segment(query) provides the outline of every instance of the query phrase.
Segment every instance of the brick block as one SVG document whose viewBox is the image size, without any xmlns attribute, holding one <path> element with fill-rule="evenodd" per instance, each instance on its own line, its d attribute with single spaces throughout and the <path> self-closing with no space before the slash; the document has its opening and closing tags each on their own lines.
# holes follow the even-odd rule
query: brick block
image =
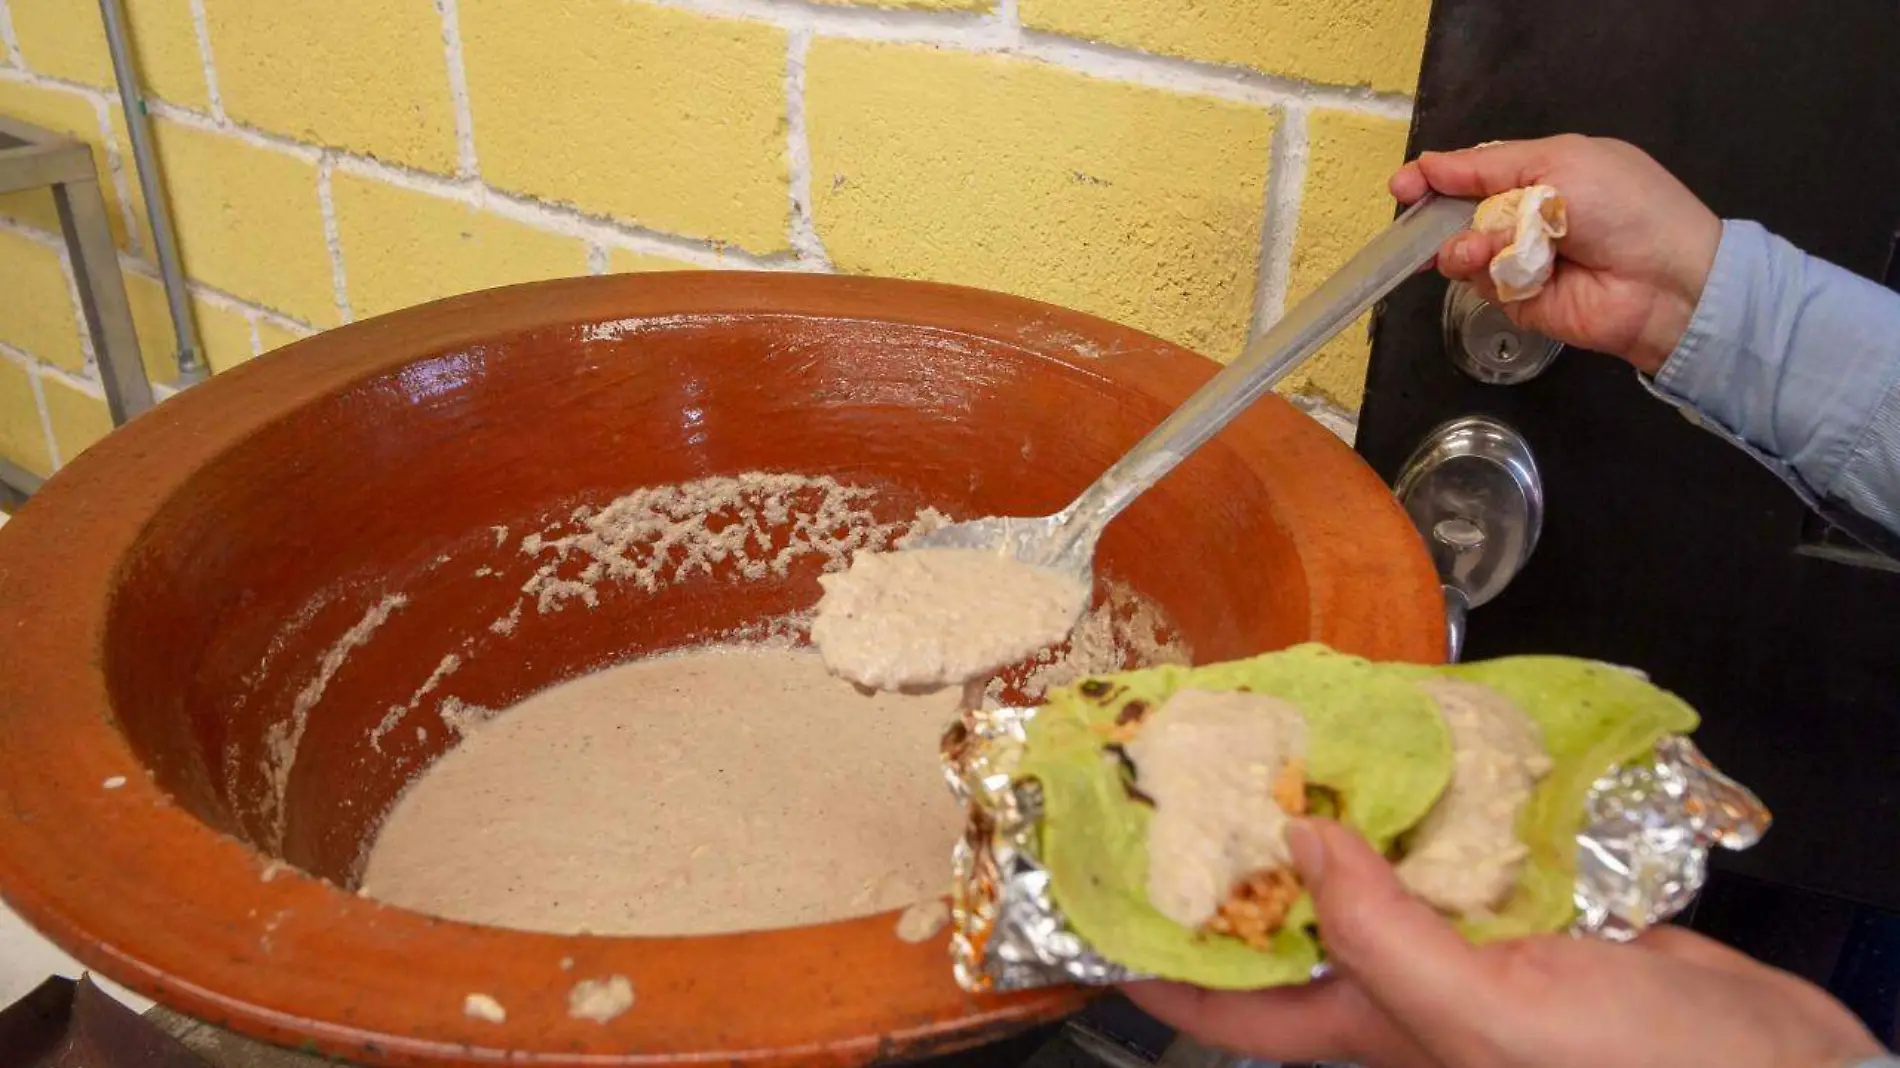
<svg viewBox="0 0 1900 1068">
<path fill-rule="evenodd" d="M 338 173 L 333 180 L 333 195 L 352 313 L 361 319 L 451 295 L 526 281 L 587 274 L 587 249 L 579 239 L 551 233 L 453 201 L 401 188 L 376 180 Z"/>
<path fill-rule="evenodd" d="M 98 5 L 70 0 L 9 0 L 8 6 L 24 60 L 31 71 L 109 89 L 114 87 L 113 69 Z M 166 102 L 202 110 L 208 108 L 208 89 L 189 0 L 128 0 L 126 6 L 135 59 L 144 85 L 151 94 Z"/>
<path fill-rule="evenodd" d="M 23 351 L 33 357 L 69 371 L 83 370 L 85 362 L 78 311 L 73 302 L 68 275 L 61 255 L 53 249 L 15 233 L 0 230 L 0 341 Z"/>
<path fill-rule="evenodd" d="M 330 0 L 324 3 L 261 3 L 256 0 L 205 0 L 206 17 L 224 110 L 234 120 L 303 141 L 336 147 L 424 170 L 450 174 L 458 159 L 442 21 L 433 4 L 418 1 L 390 4 L 375 0 Z M 542 55 L 537 62 L 545 70 L 550 58 Z"/>
<path fill-rule="evenodd" d="M 1430 0 L 1020 0 L 1020 15 L 1025 27 L 1161 54 L 1217 64 L 1241 66 L 1291 78 L 1341 86 L 1368 86 L 1379 91 L 1412 93 L 1417 83 Z"/>
<path fill-rule="evenodd" d="M 701 269 L 698 265 L 655 255 L 616 248 L 609 250 L 608 273 L 631 273 L 664 272 Z"/>
<path fill-rule="evenodd" d="M 4 356 L 0 356 L 0 456 L 41 477 L 50 476 L 53 468 L 49 442 L 41 419 L 39 404 L 33 385 L 33 377 L 25 368 Z"/>
<path fill-rule="evenodd" d="M 157 383 L 176 384 L 178 373 L 175 361 L 176 337 L 161 281 L 142 274 L 125 272 L 126 289 L 143 360 L 149 380 Z M 253 356 L 250 323 L 244 315 L 194 295 L 191 299 L 194 317 L 206 358 L 214 372 L 220 372 Z"/>
<path fill-rule="evenodd" d="M 77 91 L 45 88 L 0 76 L 0 114 L 84 141 L 92 148 L 95 170 L 99 175 L 113 237 L 122 249 L 128 247 L 124 218 L 97 105 Z M 60 229 L 52 196 L 49 190 L 38 189 L 0 195 L 0 214 L 57 235 Z M 129 167 L 129 144 L 118 109 L 112 108 L 109 115 L 117 145 L 126 146 Z M 143 234 L 143 201 L 133 183 L 135 203 Z"/>
<path fill-rule="evenodd" d="M 203 283 L 308 322 L 334 326 L 338 321 L 330 263 L 318 198 L 316 163 L 220 134 L 161 120 L 154 123 L 160 159 L 165 170 L 186 273 Z"/>
<path fill-rule="evenodd" d="M 482 175 L 497 186 L 657 230 L 723 241 L 763 254 L 788 248 L 789 196 L 785 137 L 787 34 L 763 23 L 710 17 L 626 0 L 571 0 L 557 5 L 535 0 L 484 0 L 461 7 L 474 130 Z"/>
<path fill-rule="evenodd" d="M 93 395 L 53 375 L 42 375 L 41 384 L 54 440 L 62 465 L 70 462 L 82 452 L 110 433 L 114 428 L 108 407 L 103 397 Z"/>
<path fill-rule="evenodd" d="M 1088 78 L 1034 62 L 876 43 L 821 39 L 811 49 L 807 78 L 817 225 L 832 260 L 845 271 L 957 282 L 1027 295 L 1129 323 L 1224 361 L 1239 352 L 1251 315 L 1274 113 L 1217 100 Z"/>
<path fill-rule="evenodd" d="M 1408 132 L 1406 122 L 1322 109 L 1308 117 L 1309 152 L 1299 223 L 1288 280 L 1288 304 L 1316 287 L 1394 218 L 1395 206 L 1386 186 L 1391 174 L 1402 163 Z M 1362 397 L 1369 354 L 1369 316 L 1344 331 L 1280 386 L 1284 392 L 1315 392 L 1348 409 L 1356 411 Z"/>
</svg>

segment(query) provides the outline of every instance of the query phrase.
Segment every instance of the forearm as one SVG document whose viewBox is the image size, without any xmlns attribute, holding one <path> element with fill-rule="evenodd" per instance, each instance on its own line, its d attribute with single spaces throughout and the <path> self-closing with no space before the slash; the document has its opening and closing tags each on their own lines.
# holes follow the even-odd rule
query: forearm
<svg viewBox="0 0 1900 1068">
<path fill-rule="evenodd" d="M 1665 398 L 1689 406 L 1778 471 L 1815 505 L 1845 508 L 1900 536 L 1900 294 L 1803 252 L 1754 223 L 1727 221 L 1717 259 L 1686 335 L 1657 375 L 1654 386 Z"/>
</svg>

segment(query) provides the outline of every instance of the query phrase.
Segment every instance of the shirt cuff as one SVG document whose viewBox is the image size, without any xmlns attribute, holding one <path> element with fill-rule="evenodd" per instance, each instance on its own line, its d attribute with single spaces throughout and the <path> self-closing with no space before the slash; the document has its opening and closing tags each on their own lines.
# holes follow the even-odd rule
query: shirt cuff
<svg viewBox="0 0 1900 1068">
<path fill-rule="evenodd" d="M 1686 334 L 1656 375 L 1656 388 L 1757 449 L 1786 463 L 1820 494 L 1829 495 L 1887 393 L 1895 388 L 1897 368 L 1893 355 L 1896 297 L 1875 283 L 1814 258 L 1752 221 L 1726 220 L 1714 264 Z"/>
<path fill-rule="evenodd" d="M 1754 272 L 1747 259 L 1758 251 L 1734 222 L 1724 220 L 1715 259 L 1690 322 L 1681 340 L 1653 378 L 1657 388 L 1669 397 L 1702 408 L 1704 402 L 1718 397 L 1727 381 L 1720 365 L 1722 340 L 1738 338 L 1744 326 L 1749 276 Z"/>
</svg>

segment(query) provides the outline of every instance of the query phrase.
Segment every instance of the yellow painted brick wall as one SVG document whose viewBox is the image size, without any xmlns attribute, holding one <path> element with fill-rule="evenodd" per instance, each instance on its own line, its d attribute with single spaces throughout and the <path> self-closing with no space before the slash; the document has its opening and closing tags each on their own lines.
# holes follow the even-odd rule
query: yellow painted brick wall
<svg viewBox="0 0 1900 1068">
<path fill-rule="evenodd" d="M 444 291 L 463 292 L 532 280 L 587 274 L 587 248 L 582 241 L 478 210 L 472 206 L 399 187 L 377 179 L 338 174 L 332 184 L 341 251 L 351 265 L 347 290 L 353 313 L 369 317 L 427 301 Z"/>
<path fill-rule="evenodd" d="M 298 140 L 340 148 L 429 171 L 451 172 L 458 157 L 441 20 L 430 2 L 368 0 L 274 3 L 251 0 L 204 0 L 210 48 L 219 59 L 216 69 L 224 109 L 233 121 Z"/>
<path fill-rule="evenodd" d="M 481 0 L 462 11 L 475 144 L 483 176 L 502 189 L 574 205 L 581 210 L 691 237 L 724 239 L 753 252 L 770 253 L 786 248 L 789 206 L 785 132 L 787 33 L 765 23 L 708 17 L 626 0 L 567 0 L 555 6 L 536 0 Z"/>
<path fill-rule="evenodd" d="M 923 277 L 1011 291 L 1086 310 L 1176 339 L 1212 356 L 1232 357 L 1243 343 L 1256 287 L 1260 218 L 1269 172 L 1275 114 L 1270 110 L 1139 86 L 1110 84 L 1036 62 L 879 43 L 823 40 L 810 51 L 807 79 L 817 228 L 838 267 L 868 274 Z"/>
<path fill-rule="evenodd" d="M 723 268 L 848 272 L 955 281 L 1049 300 L 1129 323 L 1225 361 L 1392 216 L 1383 181 L 1402 156 L 1429 0 L 672 0 L 337 0 L 321 5 L 236 0 L 125 0 L 205 357 L 218 373 L 325 328 L 460 292 L 561 275 Z M 94 148 L 145 366 L 163 397 L 177 380 L 173 331 L 96 5 L 78 0 L 0 0 L 0 113 L 79 138 Z M 42 473 L 71 458 L 109 430 L 97 362 L 85 338 L 47 193 L 0 196 L 0 456 Z M 1362 323 L 1284 387 L 1356 408 L 1367 349 Z"/>
<path fill-rule="evenodd" d="M 1308 158 L 1296 236 L 1289 270 L 1288 301 L 1300 298 L 1320 284 L 1392 220 L 1392 209 L 1385 195 L 1393 161 L 1403 156 L 1408 130 L 1407 122 L 1335 110 L 1316 110 L 1307 119 Z M 1285 385 L 1289 390 L 1315 392 L 1337 403 L 1355 404 L 1365 379 L 1368 352 L 1369 315 L 1333 340 Z"/>
</svg>

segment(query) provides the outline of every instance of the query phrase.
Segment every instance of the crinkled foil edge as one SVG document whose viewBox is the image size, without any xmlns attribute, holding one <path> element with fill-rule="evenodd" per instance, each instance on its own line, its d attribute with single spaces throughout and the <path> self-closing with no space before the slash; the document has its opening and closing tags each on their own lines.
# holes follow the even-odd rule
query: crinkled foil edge
<svg viewBox="0 0 1900 1068">
<path fill-rule="evenodd" d="M 1033 708 L 967 709 L 943 737 L 943 764 L 950 788 L 967 810 L 966 828 L 953 853 L 951 954 L 956 981 L 969 992 L 1009 992 L 1061 984 L 1110 985 L 1145 977 L 1102 958 L 1071 928 L 1052 898 L 1049 873 L 1039 861 L 1039 792 L 1034 783 L 1013 781 Z M 1771 814 L 1754 794 L 1716 769 L 1687 737 L 1671 735 L 1660 741 L 1651 760 L 1616 767 L 1592 784 L 1579 843 L 1573 934 L 1623 941 L 1682 912 L 1705 883 L 1710 849 L 1743 850 L 1755 844 L 1771 825 Z"/>
</svg>

